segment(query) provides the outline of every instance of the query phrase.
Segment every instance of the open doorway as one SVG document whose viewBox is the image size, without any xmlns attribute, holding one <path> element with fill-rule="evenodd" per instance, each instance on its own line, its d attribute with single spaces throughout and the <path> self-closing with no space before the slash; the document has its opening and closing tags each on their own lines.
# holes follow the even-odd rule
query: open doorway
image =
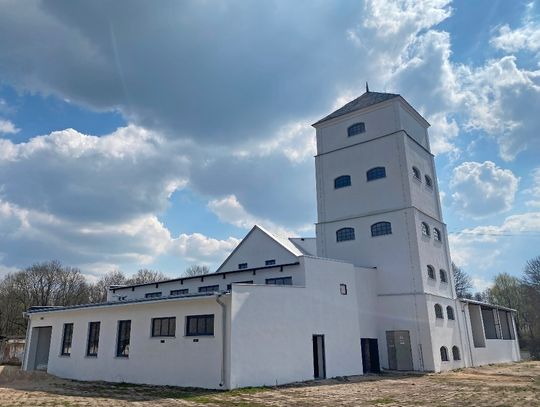
<svg viewBox="0 0 540 407">
<path fill-rule="evenodd" d="M 313 349 L 314 371 L 314 379 L 322 379 L 326 378 L 325 363 L 324 335 L 313 335 Z"/>
<path fill-rule="evenodd" d="M 361 338 L 362 364 L 363 362 L 363 373 L 380 373 L 379 353 L 378 348 L 378 340 L 370 338 Z"/>
<path fill-rule="evenodd" d="M 26 370 L 47 370 L 51 341 L 52 327 L 48 326 L 49 327 L 40 327 L 32 328 L 30 339 L 30 347 L 28 351 L 28 359 Z"/>
</svg>

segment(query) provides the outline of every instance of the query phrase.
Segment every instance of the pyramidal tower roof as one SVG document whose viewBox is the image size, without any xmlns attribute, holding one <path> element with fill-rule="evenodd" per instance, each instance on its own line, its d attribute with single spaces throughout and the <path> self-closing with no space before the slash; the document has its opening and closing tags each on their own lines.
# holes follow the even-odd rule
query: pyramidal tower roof
<svg viewBox="0 0 540 407">
<path fill-rule="evenodd" d="M 315 126 L 324 122 L 343 115 L 386 101 L 401 96 L 398 94 L 386 93 L 372 92 L 368 90 L 359 97 L 346 104 L 320 120 L 313 125 Z"/>
</svg>

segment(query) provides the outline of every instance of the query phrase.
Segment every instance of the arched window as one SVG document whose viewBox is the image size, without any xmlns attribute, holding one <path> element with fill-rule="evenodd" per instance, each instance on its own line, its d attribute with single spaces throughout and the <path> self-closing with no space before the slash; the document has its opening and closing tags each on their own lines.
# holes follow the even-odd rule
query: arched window
<svg viewBox="0 0 540 407">
<path fill-rule="evenodd" d="M 448 320 L 454 320 L 454 311 L 452 307 L 451 306 L 447 306 L 447 316 Z"/>
<path fill-rule="evenodd" d="M 431 188 L 433 187 L 433 183 L 431 177 L 430 177 L 427 175 L 425 175 L 425 182 L 427 187 Z"/>
<path fill-rule="evenodd" d="M 421 225 L 422 235 L 425 236 L 429 237 L 430 235 L 430 229 L 428 224 L 424 222 L 422 222 Z"/>
<path fill-rule="evenodd" d="M 435 274 L 435 270 L 432 265 L 427 265 L 427 267 L 428 277 L 435 280 L 436 279 Z"/>
<path fill-rule="evenodd" d="M 348 128 L 348 137 L 351 137 L 365 132 L 365 124 L 364 122 L 360 122 L 352 125 Z"/>
<path fill-rule="evenodd" d="M 460 359 L 460 352 L 458 347 L 457 346 L 453 346 L 452 349 L 453 360 L 455 361 L 459 361 Z"/>
<path fill-rule="evenodd" d="M 439 241 L 440 243 L 441 239 L 441 233 L 438 228 L 433 228 L 433 232 L 434 238 L 435 241 Z"/>
<path fill-rule="evenodd" d="M 436 318 L 440 319 L 444 319 L 443 310 L 441 305 L 439 304 L 435 304 L 435 306 L 434 306 Z"/>
<path fill-rule="evenodd" d="M 441 361 L 445 362 L 449 361 L 448 355 L 448 351 L 446 347 L 442 346 L 440 349 L 441 359 Z"/>
<path fill-rule="evenodd" d="M 335 189 L 346 187 L 351 185 L 351 177 L 348 175 L 344 175 L 337 177 L 334 181 L 334 185 Z"/>
<path fill-rule="evenodd" d="M 386 174 L 385 167 L 375 167 L 367 171 L 366 175 L 367 179 L 367 181 L 372 181 L 378 179 L 387 177 L 386 176 Z"/>
<path fill-rule="evenodd" d="M 371 226 L 371 233 L 372 237 L 374 237 L 384 235 L 392 234 L 391 223 L 389 222 L 378 222 L 372 225 Z"/>
<path fill-rule="evenodd" d="M 444 283 L 448 282 L 447 281 L 447 274 L 445 270 L 441 269 L 440 269 L 439 273 L 440 275 L 440 281 Z"/>
<path fill-rule="evenodd" d="M 413 177 L 419 181 L 421 181 L 421 175 L 420 170 L 416 167 L 413 166 L 412 169 L 413 173 Z"/>
<path fill-rule="evenodd" d="M 336 241 L 339 242 L 344 241 L 355 240 L 355 233 L 353 228 L 343 228 L 336 231 Z"/>
</svg>

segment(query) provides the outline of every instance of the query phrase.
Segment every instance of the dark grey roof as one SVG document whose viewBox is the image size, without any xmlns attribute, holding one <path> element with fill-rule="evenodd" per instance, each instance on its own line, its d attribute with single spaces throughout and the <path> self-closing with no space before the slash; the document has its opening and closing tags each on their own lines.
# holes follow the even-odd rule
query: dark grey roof
<svg viewBox="0 0 540 407">
<path fill-rule="evenodd" d="M 90 308 L 112 306 L 118 306 L 138 303 L 161 302 L 171 300 L 175 300 L 187 298 L 192 298 L 207 297 L 226 293 L 224 290 L 219 292 L 187 294 L 176 296 L 167 296 L 156 298 L 142 298 L 130 300 L 99 303 L 83 304 L 67 306 L 31 306 L 26 313 L 34 313 L 58 311 L 86 308 Z"/>
<path fill-rule="evenodd" d="M 372 92 L 368 91 L 359 97 L 348 103 L 325 117 L 314 124 L 314 126 L 334 118 L 359 110 L 400 96 L 399 94 Z"/>
</svg>

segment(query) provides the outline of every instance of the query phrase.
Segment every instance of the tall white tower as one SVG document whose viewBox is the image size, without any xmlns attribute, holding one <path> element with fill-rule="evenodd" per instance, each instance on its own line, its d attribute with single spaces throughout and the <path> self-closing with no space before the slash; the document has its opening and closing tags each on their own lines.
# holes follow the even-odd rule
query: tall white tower
<svg viewBox="0 0 540 407">
<path fill-rule="evenodd" d="M 452 361 L 452 348 L 463 349 L 459 333 L 458 312 L 452 278 L 446 228 L 443 222 L 433 155 L 431 154 L 427 130 L 429 123 L 399 95 L 366 91 L 363 95 L 315 123 L 317 142 L 316 171 L 318 215 L 316 230 L 318 256 L 349 261 L 358 266 L 377 267 L 377 299 L 378 340 L 382 366 L 390 369 L 440 371 L 451 366 L 444 361 L 444 348 Z"/>
</svg>

